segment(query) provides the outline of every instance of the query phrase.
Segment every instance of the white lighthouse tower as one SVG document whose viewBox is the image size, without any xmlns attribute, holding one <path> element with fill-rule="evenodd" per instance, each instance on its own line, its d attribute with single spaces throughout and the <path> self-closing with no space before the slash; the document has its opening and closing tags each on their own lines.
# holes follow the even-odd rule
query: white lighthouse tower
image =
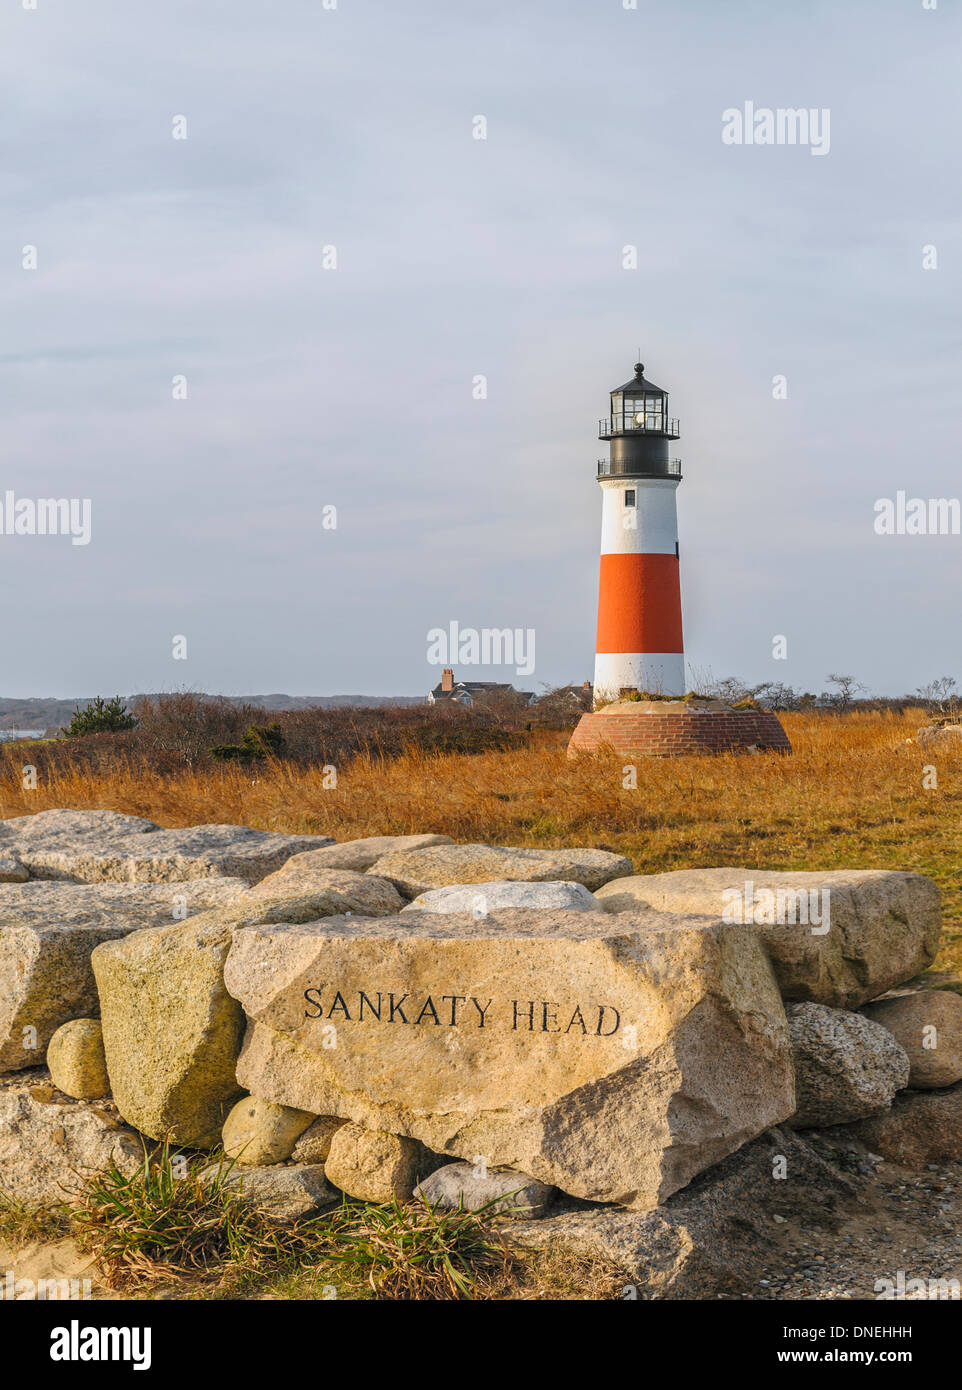
<svg viewBox="0 0 962 1390">
<path fill-rule="evenodd" d="M 681 611 L 676 493 L 681 477 L 680 459 L 669 457 L 669 443 L 679 438 L 678 422 L 668 415 L 668 393 L 645 379 L 643 363 L 636 363 L 632 380 L 612 390 L 609 419 L 599 421 L 599 437 L 610 441 L 610 458 L 598 461 L 598 478 L 603 494 L 600 583 L 594 690 L 596 700 L 613 700 L 629 690 L 670 696 L 685 693 L 685 670 Z"/>
</svg>

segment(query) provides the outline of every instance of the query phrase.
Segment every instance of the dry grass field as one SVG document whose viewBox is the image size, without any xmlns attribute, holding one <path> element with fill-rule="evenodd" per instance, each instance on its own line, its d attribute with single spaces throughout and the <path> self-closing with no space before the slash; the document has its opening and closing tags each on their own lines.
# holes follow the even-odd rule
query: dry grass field
<svg viewBox="0 0 962 1390">
<path fill-rule="evenodd" d="M 534 846 L 590 845 L 621 851 L 632 858 L 637 872 L 724 865 L 790 869 L 845 867 L 914 869 L 932 876 L 943 890 L 945 937 L 937 968 L 962 969 L 962 754 L 925 755 L 914 741 L 915 732 L 931 718 L 919 711 L 782 715 L 795 754 L 640 761 L 634 791 L 623 787 L 623 758 L 606 755 L 567 761 L 567 732 L 534 731 L 527 747 L 469 755 L 412 751 L 390 758 L 355 757 L 337 768 L 336 787 L 323 768 L 269 760 L 252 767 L 222 763 L 153 776 L 142 758 L 117 758 L 108 770 L 89 771 L 80 765 L 41 769 L 36 790 L 22 789 L 22 765 L 30 758 L 29 747 L 11 745 L 1 752 L 0 815 L 8 817 L 54 807 L 105 808 L 146 816 L 167 827 L 216 822 L 244 823 L 262 829 L 331 834 L 339 840 L 368 835 L 435 831 L 459 840 Z M 925 787 L 923 769 L 935 765 L 937 787 Z"/>
</svg>

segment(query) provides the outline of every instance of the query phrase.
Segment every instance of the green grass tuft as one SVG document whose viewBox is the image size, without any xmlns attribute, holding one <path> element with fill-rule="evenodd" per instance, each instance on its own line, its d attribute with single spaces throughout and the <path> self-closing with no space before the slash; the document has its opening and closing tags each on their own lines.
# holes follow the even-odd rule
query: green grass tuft
<svg viewBox="0 0 962 1390">
<path fill-rule="evenodd" d="M 345 1203 L 331 1223 L 329 1258 L 363 1272 L 376 1299 L 442 1301 L 472 1299 L 493 1282 L 503 1280 L 514 1260 L 502 1238 L 490 1228 L 491 1209 L 498 1200 L 472 1212 L 462 1207 L 441 1209 L 421 1198 L 404 1204 L 396 1200 L 384 1205 Z"/>
</svg>

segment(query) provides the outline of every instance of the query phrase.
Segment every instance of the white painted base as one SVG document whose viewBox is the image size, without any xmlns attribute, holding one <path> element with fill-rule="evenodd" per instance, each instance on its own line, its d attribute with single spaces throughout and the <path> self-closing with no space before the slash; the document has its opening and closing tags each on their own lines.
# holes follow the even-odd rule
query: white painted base
<svg viewBox="0 0 962 1390">
<path fill-rule="evenodd" d="M 595 661 L 594 699 L 617 699 L 622 688 L 633 688 L 663 695 L 682 695 L 686 692 L 684 654 L 680 653 L 615 654 L 598 653 Z"/>
</svg>

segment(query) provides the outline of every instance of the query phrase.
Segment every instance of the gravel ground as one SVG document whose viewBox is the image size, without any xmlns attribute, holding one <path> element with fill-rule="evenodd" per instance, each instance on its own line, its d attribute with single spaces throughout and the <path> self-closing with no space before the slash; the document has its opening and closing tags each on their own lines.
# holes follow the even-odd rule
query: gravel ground
<svg viewBox="0 0 962 1390">
<path fill-rule="evenodd" d="M 739 1296 L 743 1300 L 876 1300 L 876 1282 L 885 1279 L 895 1282 L 900 1270 L 906 1279 L 957 1280 L 962 1286 L 962 1162 L 929 1167 L 924 1173 L 912 1172 L 862 1153 L 837 1154 L 859 1182 L 859 1206 L 842 1216 L 834 1228 L 797 1225 L 790 1219 L 779 1223 L 780 1256 L 761 1275 L 754 1291 Z M 929 1297 L 940 1297 L 937 1284 Z"/>
</svg>

